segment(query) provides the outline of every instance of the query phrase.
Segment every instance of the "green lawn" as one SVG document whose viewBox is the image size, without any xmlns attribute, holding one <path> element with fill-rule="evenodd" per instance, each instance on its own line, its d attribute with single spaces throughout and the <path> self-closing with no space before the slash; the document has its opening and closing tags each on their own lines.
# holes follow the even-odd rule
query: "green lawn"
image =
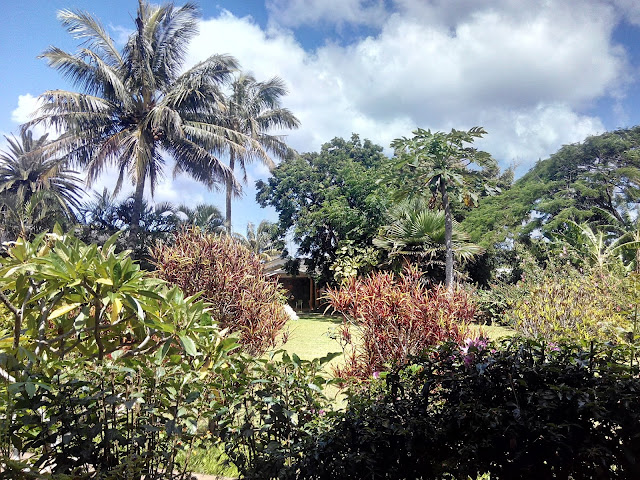
<svg viewBox="0 0 640 480">
<path fill-rule="evenodd" d="M 289 333 L 287 342 L 283 345 L 283 349 L 290 353 L 296 353 L 300 358 L 308 360 L 325 356 L 327 353 L 343 351 L 338 341 L 332 338 L 336 328 L 342 323 L 342 317 L 338 316 L 326 316 L 321 314 L 311 313 L 301 313 L 298 320 L 290 320 L 287 325 Z"/>
<path fill-rule="evenodd" d="M 299 314 L 299 320 L 290 320 L 287 325 L 289 332 L 288 341 L 281 347 L 290 354 L 294 353 L 303 359 L 309 360 L 322 357 L 331 352 L 343 352 L 338 341 L 331 337 L 335 330 L 342 322 L 342 316 L 330 316 L 314 313 Z M 472 332 L 483 332 L 492 340 L 514 335 L 515 331 L 509 327 L 486 325 L 481 326 L 472 325 Z M 330 364 L 335 364 L 341 361 L 341 357 L 337 357 Z"/>
</svg>

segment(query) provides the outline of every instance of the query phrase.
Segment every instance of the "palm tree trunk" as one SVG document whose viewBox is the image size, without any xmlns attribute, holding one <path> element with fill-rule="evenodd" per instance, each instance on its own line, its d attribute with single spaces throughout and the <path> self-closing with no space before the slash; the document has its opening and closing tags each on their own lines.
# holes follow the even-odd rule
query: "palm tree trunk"
<svg viewBox="0 0 640 480">
<path fill-rule="evenodd" d="M 226 203 L 225 222 L 225 226 L 227 234 L 231 236 L 231 217 L 232 205 L 231 207 L 233 188 L 233 178 L 228 178 L 226 184 Z M 235 163 L 235 157 L 233 151 L 230 153 L 229 168 L 233 174 Z"/>
<path fill-rule="evenodd" d="M 145 179 L 146 175 L 141 175 L 143 176 L 137 178 L 135 191 L 134 196 L 133 210 L 131 218 L 132 219 L 130 228 L 131 230 L 132 241 L 137 241 L 137 238 L 140 231 L 140 220 L 142 215 L 143 201 Z"/>
<path fill-rule="evenodd" d="M 440 178 L 440 189 L 445 217 L 445 248 L 446 252 L 445 263 L 445 285 L 448 290 L 451 291 L 453 287 L 453 277 L 454 263 L 452 241 L 452 237 L 453 223 L 448 195 L 444 179 Z"/>
</svg>

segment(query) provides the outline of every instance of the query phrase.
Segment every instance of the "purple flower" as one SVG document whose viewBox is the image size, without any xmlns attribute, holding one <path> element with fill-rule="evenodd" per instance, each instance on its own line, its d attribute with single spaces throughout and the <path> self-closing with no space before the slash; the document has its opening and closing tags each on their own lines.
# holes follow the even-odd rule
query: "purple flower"
<svg viewBox="0 0 640 480">
<path fill-rule="evenodd" d="M 372 375 L 374 379 L 379 379 L 380 377 L 380 372 L 378 371 L 374 371 Z"/>
</svg>

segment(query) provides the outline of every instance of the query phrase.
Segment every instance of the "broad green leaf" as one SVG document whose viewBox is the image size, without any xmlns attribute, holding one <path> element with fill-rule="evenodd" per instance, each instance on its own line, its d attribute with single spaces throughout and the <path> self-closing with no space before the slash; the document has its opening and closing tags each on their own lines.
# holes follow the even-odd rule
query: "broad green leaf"
<svg viewBox="0 0 640 480">
<path fill-rule="evenodd" d="M 33 398 L 35 394 L 36 388 L 35 384 L 31 382 L 26 382 L 25 384 L 25 388 L 26 392 L 29 397 L 29 398 Z"/>
<path fill-rule="evenodd" d="M 75 309 L 79 306 L 80 306 L 80 303 L 73 303 L 71 304 L 65 305 L 60 307 L 53 311 L 51 313 L 48 318 L 52 320 L 66 314 L 67 313 Z"/>
<path fill-rule="evenodd" d="M 179 336 L 179 337 L 182 344 L 186 352 L 191 356 L 197 356 L 198 352 L 194 341 L 190 338 L 186 336 L 182 335 Z"/>
<path fill-rule="evenodd" d="M 118 318 L 123 305 L 121 299 L 118 297 L 114 297 L 111 303 L 111 322 L 112 324 L 116 322 Z"/>
</svg>

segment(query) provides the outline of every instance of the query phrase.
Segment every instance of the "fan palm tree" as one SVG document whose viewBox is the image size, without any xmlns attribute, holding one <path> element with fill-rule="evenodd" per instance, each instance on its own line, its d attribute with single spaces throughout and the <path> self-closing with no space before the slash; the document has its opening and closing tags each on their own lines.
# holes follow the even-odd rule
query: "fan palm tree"
<svg viewBox="0 0 640 480">
<path fill-rule="evenodd" d="M 62 160 L 47 155 L 45 148 L 47 144 L 47 134 L 34 140 L 32 131 L 22 131 L 19 137 L 5 137 L 8 143 L 8 149 L 0 152 L 0 207 L 4 218 L 2 225 L 4 230 L 19 235 L 27 235 L 51 228 L 57 222 L 73 222 L 75 218 L 74 210 L 79 209 L 79 200 L 83 192 L 80 179 L 75 172 L 66 167 Z"/>
<path fill-rule="evenodd" d="M 428 208 L 422 200 L 405 201 L 392 210 L 391 215 L 394 220 L 392 224 L 382 228 L 378 237 L 373 240 L 374 246 L 388 251 L 391 260 L 404 259 L 411 257 L 417 258 L 428 266 L 445 266 L 442 257 L 446 255 L 446 223 L 445 212 L 432 210 Z M 461 230 L 458 223 L 453 220 L 452 227 L 451 245 L 453 255 L 458 263 L 471 260 L 475 256 L 484 252 L 483 248 L 475 244 L 469 242 L 469 236 Z"/>
<path fill-rule="evenodd" d="M 246 184 L 246 165 L 256 159 L 260 161 L 271 170 L 275 164 L 269 153 L 281 159 L 294 152 L 286 145 L 282 136 L 270 134 L 269 131 L 275 128 L 298 128 L 300 122 L 289 110 L 280 106 L 280 99 L 287 91 L 282 80 L 276 76 L 265 82 L 259 82 L 251 75 L 243 74 L 236 77 L 231 84 L 230 91 L 226 96 L 217 123 L 234 135 L 241 134 L 246 136 L 248 141 L 243 152 L 236 149 L 229 150 L 229 168 L 233 172 L 237 163 L 243 174 L 243 179 Z M 225 224 L 227 233 L 231 235 L 231 203 L 233 194 L 238 192 L 234 188 L 231 177 L 226 181 L 226 211 Z"/>
<path fill-rule="evenodd" d="M 224 151 L 243 156 L 248 142 L 244 136 L 215 123 L 218 117 L 221 98 L 220 86 L 237 66 L 236 60 L 229 56 L 215 55 L 180 74 L 185 58 L 188 42 L 197 32 L 198 8 L 189 2 L 177 9 L 171 4 L 157 6 L 139 0 L 135 29 L 121 53 L 98 20 L 83 12 L 61 11 L 58 16 L 66 30 L 83 43 L 75 55 L 51 46 L 42 55 L 52 67 L 70 79 L 81 89 L 81 93 L 59 90 L 47 91 L 39 97 L 43 104 L 35 118 L 22 128 L 42 124 L 65 133 L 50 144 L 52 150 L 61 153 L 68 161 L 86 167 L 90 185 L 109 166 L 115 166 L 119 172 L 115 192 L 119 191 L 125 178 L 129 178 L 135 186 L 133 197 L 132 230 L 138 231 L 142 212 L 145 184 L 149 183 L 152 195 L 164 169 L 166 153 L 175 160 L 175 173 L 185 172 L 210 187 L 220 181 L 239 189 L 231 171 L 215 154 Z"/>
</svg>

